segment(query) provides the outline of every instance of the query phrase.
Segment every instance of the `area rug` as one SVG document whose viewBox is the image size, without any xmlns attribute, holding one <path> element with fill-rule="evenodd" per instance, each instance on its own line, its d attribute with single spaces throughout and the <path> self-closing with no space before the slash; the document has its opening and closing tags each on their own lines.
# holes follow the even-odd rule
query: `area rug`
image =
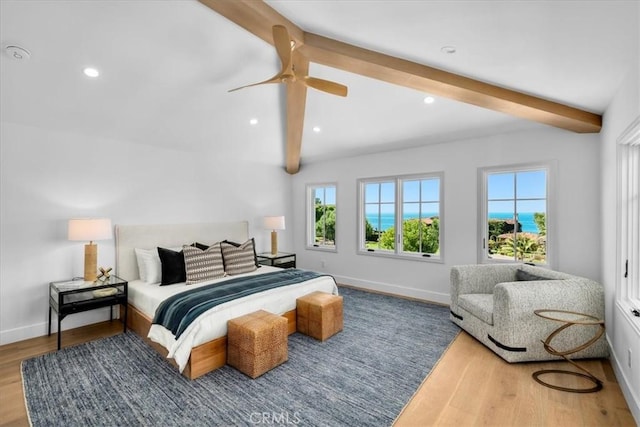
<svg viewBox="0 0 640 427">
<path fill-rule="evenodd" d="M 447 316 L 449 308 L 341 287 L 340 292 L 344 299 L 344 331 L 322 343 L 298 333 L 289 336 L 289 361 L 254 380 L 227 365 L 193 381 L 188 380 L 134 333 L 126 333 L 68 348 L 24 361 L 22 372 L 27 409 L 32 426 L 166 426 L 293 425 L 316 426 L 390 426 L 459 331 Z"/>
</svg>

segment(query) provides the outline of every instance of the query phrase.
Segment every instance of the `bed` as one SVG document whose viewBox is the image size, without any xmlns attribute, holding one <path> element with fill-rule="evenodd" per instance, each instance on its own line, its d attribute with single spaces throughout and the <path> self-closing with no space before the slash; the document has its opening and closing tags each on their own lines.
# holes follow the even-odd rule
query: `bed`
<svg viewBox="0 0 640 427">
<path fill-rule="evenodd" d="M 262 266 L 253 272 L 241 274 L 230 278 L 215 279 L 200 283 L 188 285 L 179 283 L 168 286 L 152 285 L 140 279 L 135 249 L 178 248 L 185 244 L 197 242 L 209 245 L 224 240 L 244 242 L 248 239 L 248 223 L 244 221 L 233 222 L 165 225 L 119 225 L 115 226 L 116 242 L 116 274 L 129 282 L 128 316 L 127 323 L 129 328 L 142 337 L 155 349 L 172 363 L 188 378 L 194 379 L 226 364 L 226 326 L 228 320 L 262 309 L 286 317 L 289 323 L 289 333 L 296 332 L 296 299 L 314 291 L 320 291 L 337 294 L 337 285 L 331 276 L 323 276 L 247 296 L 217 306 L 200 315 L 177 340 L 171 332 L 159 325 L 151 325 L 155 310 L 166 299 L 173 295 L 197 288 L 229 281 L 238 277 L 255 277 L 280 270 L 276 267 Z"/>
</svg>

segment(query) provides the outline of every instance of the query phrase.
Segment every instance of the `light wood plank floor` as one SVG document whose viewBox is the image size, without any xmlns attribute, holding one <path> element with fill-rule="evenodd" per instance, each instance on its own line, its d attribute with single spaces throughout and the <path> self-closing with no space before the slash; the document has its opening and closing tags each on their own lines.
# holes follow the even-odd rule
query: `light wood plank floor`
<svg viewBox="0 0 640 427">
<path fill-rule="evenodd" d="M 465 333 L 461 333 L 455 340 L 396 421 L 396 427 L 442 425 L 469 426 L 636 426 L 625 402 L 608 361 L 585 361 L 584 366 L 605 382 L 604 389 L 598 393 L 586 394 L 567 393 L 545 388 L 531 379 L 531 372 L 543 368 L 566 367 L 566 363 L 548 363 L 508 364 Z M 45 336 L 6 345 L 0 347 L 0 426 L 29 426 L 24 404 L 20 366 L 22 360 L 56 350 L 56 334 L 49 337 Z M 67 346 L 120 333 L 123 327 L 119 321 L 101 323 L 63 332 L 63 346 Z"/>
<path fill-rule="evenodd" d="M 416 426 L 589 426 L 636 426 L 608 360 L 583 360 L 576 362 L 604 382 L 603 390 L 595 393 L 572 393 L 555 390 L 543 386 L 532 380 L 531 373 L 541 369 L 575 369 L 566 362 L 537 362 L 510 364 L 504 361 L 465 332 L 461 332 L 396 420 L 395 427 Z M 544 379 L 554 384 L 569 387 L 592 387 L 593 383 L 571 376 L 556 377 L 546 374 Z"/>
</svg>

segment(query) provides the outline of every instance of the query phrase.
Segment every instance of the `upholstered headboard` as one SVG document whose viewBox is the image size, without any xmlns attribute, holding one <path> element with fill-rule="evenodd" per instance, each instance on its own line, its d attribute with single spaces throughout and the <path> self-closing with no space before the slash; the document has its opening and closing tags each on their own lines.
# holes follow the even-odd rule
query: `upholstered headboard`
<svg viewBox="0 0 640 427">
<path fill-rule="evenodd" d="M 190 244 L 196 241 L 205 244 L 210 244 L 227 239 L 232 241 L 243 242 L 248 239 L 248 221 L 243 221 L 231 222 L 182 224 L 164 225 L 116 225 L 115 229 L 116 243 L 116 274 L 126 280 L 131 281 L 139 279 L 139 273 L 134 248 L 151 249 L 158 247 L 179 247 L 185 244 Z"/>
</svg>

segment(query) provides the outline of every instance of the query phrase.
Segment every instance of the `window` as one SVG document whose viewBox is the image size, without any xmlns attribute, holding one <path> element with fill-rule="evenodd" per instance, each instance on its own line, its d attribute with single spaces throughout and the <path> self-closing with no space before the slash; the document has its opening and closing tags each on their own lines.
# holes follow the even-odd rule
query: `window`
<svg viewBox="0 0 640 427">
<path fill-rule="evenodd" d="M 307 185 L 307 248 L 334 250 L 336 249 L 336 201 L 337 199 L 336 184 Z"/>
<path fill-rule="evenodd" d="M 442 173 L 427 175 L 364 179 L 359 180 L 359 196 L 360 200 L 359 219 L 359 253 L 425 259 L 442 259 L 442 231 Z"/>
<path fill-rule="evenodd" d="M 481 169 L 479 179 L 482 184 L 480 202 L 480 262 L 524 262 L 544 265 L 549 264 L 548 250 L 550 245 L 547 229 L 549 222 L 549 195 L 550 165 L 531 165 L 514 167 Z"/>
<path fill-rule="evenodd" d="M 620 246 L 618 253 L 618 275 L 617 279 L 620 298 L 638 309 L 640 308 L 640 116 L 618 139 L 618 167 L 619 171 L 618 192 L 619 205 L 618 220 L 618 239 Z"/>
</svg>

